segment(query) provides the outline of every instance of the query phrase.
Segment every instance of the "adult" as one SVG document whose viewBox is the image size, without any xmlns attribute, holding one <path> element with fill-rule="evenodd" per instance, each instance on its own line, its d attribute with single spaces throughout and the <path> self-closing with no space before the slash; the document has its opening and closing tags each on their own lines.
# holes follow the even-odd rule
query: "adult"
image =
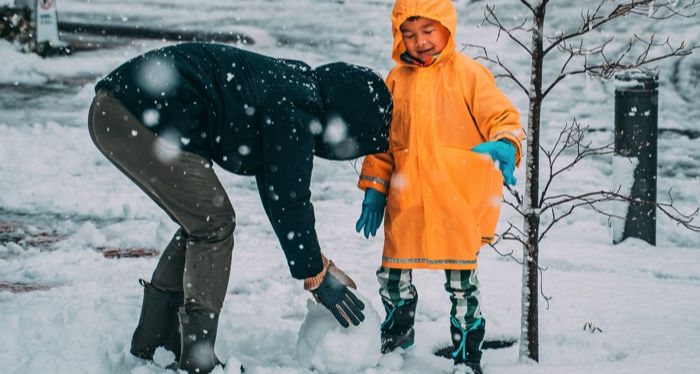
<svg viewBox="0 0 700 374">
<path fill-rule="evenodd" d="M 144 295 L 140 319 L 131 343 L 131 354 L 149 360 L 160 345 L 174 352 L 180 369 L 200 373 L 209 372 L 220 363 L 214 352 L 218 321 L 228 286 L 236 220 L 232 204 L 212 167 L 214 162 L 229 173 L 255 176 L 262 204 L 286 257 L 292 277 L 304 281 L 304 286 L 346 327 L 359 324 L 363 319 L 363 304 L 347 287 L 355 285 L 323 255 L 317 238 L 310 186 L 314 155 L 331 160 L 345 160 L 388 150 L 388 132 L 392 106 L 391 97 L 381 77 L 369 69 L 344 63 L 327 64 L 313 69 L 302 61 L 275 58 L 221 44 L 185 43 L 150 51 L 123 64 L 98 83 L 89 116 L 89 131 L 97 148 L 181 226 L 163 252 L 150 282 L 142 281 Z"/>
</svg>

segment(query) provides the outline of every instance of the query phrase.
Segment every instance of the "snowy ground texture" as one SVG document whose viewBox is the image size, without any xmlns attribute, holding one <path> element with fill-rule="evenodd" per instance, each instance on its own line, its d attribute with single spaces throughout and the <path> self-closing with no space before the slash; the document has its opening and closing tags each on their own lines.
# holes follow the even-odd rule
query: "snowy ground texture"
<svg viewBox="0 0 700 374">
<path fill-rule="evenodd" d="M 176 228 L 164 213 L 102 157 L 91 142 L 85 124 L 94 82 L 126 59 L 165 43 L 144 40 L 102 40 L 105 48 L 49 59 L 18 53 L 16 46 L 0 41 L 0 273 L 0 371 L 6 373 L 163 373 L 170 354 L 159 351 L 156 365 L 129 356 L 128 345 L 139 315 L 142 293 L 136 279 L 149 278 L 158 257 L 115 258 L 114 247 L 148 254 L 162 249 Z M 355 188 L 357 164 L 318 161 L 312 186 L 322 250 L 355 279 L 370 308 L 368 323 L 348 333 L 318 331 L 327 322 L 299 283 L 288 276 L 282 252 L 260 206 L 253 179 L 219 173 L 238 214 L 233 270 L 216 346 L 219 357 L 229 361 L 228 372 L 236 372 L 238 360 L 252 373 L 309 373 L 312 367 L 321 372 L 405 373 L 448 373 L 452 362 L 432 355 L 433 349 L 446 345 L 449 338 L 449 301 L 441 272 L 415 271 L 415 283 L 422 297 L 417 309 L 417 342 L 411 350 L 382 357 L 376 354 L 379 319 L 384 318 L 374 273 L 381 257 L 382 235 L 369 241 L 354 232 L 354 222 L 360 211 L 362 193 Z M 540 364 L 518 362 L 518 346 L 484 352 L 485 373 L 691 373 L 700 371 L 700 237 L 659 216 L 657 247 L 632 239 L 614 247 L 607 221 L 590 210 L 583 210 L 560 224 L 542 244 L 543 292 L 552 297 L 548 307 L 540 301 Z M 385 75 L 391 67 L 390 0 L 323 1 L 319 0 L 207 0 L 203 1 L 63 0 L 58 2 L 61 20 L 245 32 L 256 41 L 245 48 L 277 56 L 303 59 L 313 65 L 339 60 L 372 66 Z M 661 63 L 659 127 L 667 130 L 659 138 L 659 199 L 666 201 L 669 188 L 677 205 L 686 212 L 700 206 L 700 139 L 692 134 L 700 132 L 700 59 L 697 55 Z M 594 142 L 612 141 L 614 84 L 580 78 L 564 82 L 545 104 L 543 142 L 551 142 L 563 125 L 575 118 L 595 128 Z M 521 267 L 515 261 L 483 249 L 479 267 L 484 312 L 488 320 L 487 339 L 519 338 Z M 505 39 L 497 43 L 495 30 L 479 26 L 485 2 L 455 1 L 461 19 L 458 41 L 489 45 L 527 81 L 526 58 Z M 605 189 L 612 184 L 612 157 L 593 160 L 564 175 L 554 190 L 570 192 Z M 696 18 L 637 28 L 638 33 L 698 43 L 700 21 Z M 550 31 L 573 22 L 582 8 L 595 2 L 553 1 L 548 12 Z M 518 1 L 499 0 L 497 9 L 515 25 L 524 13 Z M 527 98 L 509 82 L 499 83 L 524 114 Z M 612 29 L 623 41 L 638 23 L 631 17 Z M 502 215 L 501 226 L 521 220 L 507 208 Z M 507 245 L 500 249 L 520 257 L 520 247 Z M 516 172 L 522 194 L 524 172 Z M 313 356 L 313 340 L 324 354 Z M 308 322 L 318 318 L 316 329 Z"/>
</svg>

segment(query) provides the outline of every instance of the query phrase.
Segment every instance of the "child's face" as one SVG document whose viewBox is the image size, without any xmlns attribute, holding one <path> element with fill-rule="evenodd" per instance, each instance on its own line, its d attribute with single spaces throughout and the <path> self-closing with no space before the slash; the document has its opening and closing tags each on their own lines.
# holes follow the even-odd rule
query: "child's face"
<svg viewBox="0 0 700 374">
<path fill-rule="evenodd" d="M 419 17 L 421 18 L 408 20 L 401 24 L 400 29 L 403 41 L 408 53 L 413 57 L 423 61 L 427 61 L 433 56 L 441 52 L 447 44 L 451 32 L 439 22 L 431 19 Z"/>
</svg>

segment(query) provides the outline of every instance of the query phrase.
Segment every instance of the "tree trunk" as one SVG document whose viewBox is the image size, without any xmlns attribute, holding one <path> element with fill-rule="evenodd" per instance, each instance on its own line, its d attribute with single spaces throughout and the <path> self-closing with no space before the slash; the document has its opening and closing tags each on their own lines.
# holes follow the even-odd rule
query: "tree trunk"
<svg viewBox="0 0 700 374">
<path fill-rule="evenodd" d="M 538 264 L 540 211 L 539 192 L 539 145 L 542 96 L 543 36 L 543 29 L 546 5 L 540 1 L 537 6 L 535 16 L 533 20 L 535 30 L 532 34 L 532 58 L 527 136 L 527 153 L 526 166 L 525 217 L 524 226 L 527 237 L 526 244 L 523 249 L 523 281 L 520 349 L 519 355 L 522 361 L 526 358 L 539 362 L 538 321 Z"/>
</svg>

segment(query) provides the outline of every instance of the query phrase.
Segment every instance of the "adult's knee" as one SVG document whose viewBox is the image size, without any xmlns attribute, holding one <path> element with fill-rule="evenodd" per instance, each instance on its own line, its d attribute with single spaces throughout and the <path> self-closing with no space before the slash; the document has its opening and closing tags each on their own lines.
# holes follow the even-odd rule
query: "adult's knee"
<svg viewBox="0 0 700 374">
<path fill-rule="evenodd" d="M 90 107 L 88 118 L 88 130 L 93 142 L 99 150 L 109 158 L 112 150 L 119 148 L 117 137 L 117 126 L 120 121 L 125 122 L 129 119 L 129 115 L 128 111 L 119 100 L 117 100 L 110 92 L 103 90 L 99 90 L 95 96 Z"/>
<path fill-rule="evenodd" d="M 88 130 L 91 138 L 96 147 L 101 151 L 104 152 L 104 148 L 101 144 L 103 140 L 103 131 L 99 131 L 106 125 L 103 120 L 103 116 L 99 115 L 102 105 L 103 107 L 102 98 L 100 95 L 96 95 L 92 102 L 89 110 L 88 121 Z"/>
<path fill-rule="evenodd" d="M 205 220 L 187 232 L 188 236 L 189 236 L 188 241 L 204 241 L 212 243 L 228 241 L 233 235 L 235 229 L 236 223 L 235 215 L 232 210 L 230 214 L 221 215 L 217 217 L 208 216 Z"/>
<path fill-rule="evenodd" d="M 220 224 L 216 229 L 215 234 L 216 237 L 225 240 L 232 237 L 235 229 L 236 223 L 235 218 L 235 214 L 232 213 L 224 218 Z"/>
</svg>

